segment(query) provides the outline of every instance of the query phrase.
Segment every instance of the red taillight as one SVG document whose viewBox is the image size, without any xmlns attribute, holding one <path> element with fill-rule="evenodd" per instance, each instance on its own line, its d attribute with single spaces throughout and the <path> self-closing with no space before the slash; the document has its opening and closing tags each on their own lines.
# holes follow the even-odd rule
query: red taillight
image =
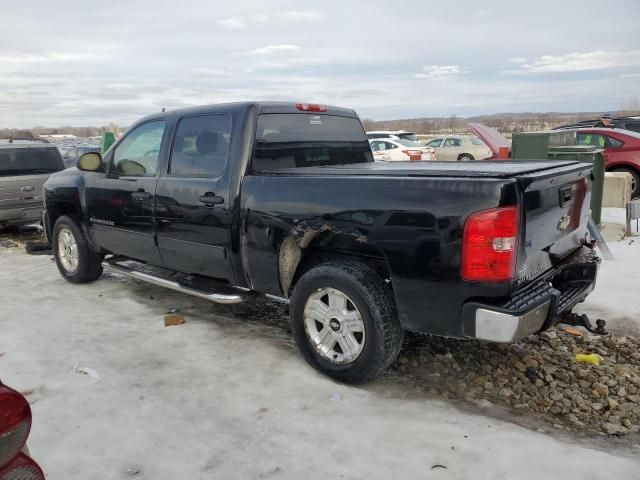
<svg viewBox="0 0 640 480">
<path fill-rule="evenodd" d="M 402 150 L 402 154 L 403 153 L 408 156 L 410 161 L 414 161 L 421 160 L 422 158 L 422 152 L 419 150 Z"/>
<path fill-rule="evenodd" d="M 44 474 L 38 465 L 28 456 L 24 454 L 20 454 L 11 464 L 4 469 L 0 469 L 0 480 L 44 480 Z"/>
<path fill-rule="evenodd" d="M 516 263 L 519 228 L 519 211 L 517 206 L 508 206 L 478 212 L 471 215 L 466 220 L 463 234 L 461 275 L 463 280 L 472 281 L 499 282 L 511 280 L 514 276 Z"/>
<path fill-rule="evenodd" d="M 311 104 L 297 103 L 296 106 L 297 109 L 302 111 L 317 112 L 326 112 L 328 108 L 324 105 L 315 104 Z"/>
<path fill-rule="evenodd" d="M 29 405 L 25 398 L 17 392 L 1 384 L 0 385 L 0 470 L 10 463 L 20 452 L 24 446 L 28 437 L 31 425 L 31 413 Z"/>
</svg>

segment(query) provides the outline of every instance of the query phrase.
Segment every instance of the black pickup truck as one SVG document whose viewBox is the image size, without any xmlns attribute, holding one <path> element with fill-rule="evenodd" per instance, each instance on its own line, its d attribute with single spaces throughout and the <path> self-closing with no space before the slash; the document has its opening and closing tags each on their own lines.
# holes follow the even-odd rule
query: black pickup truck
<svg viewBox="0 0 640 480">
<path fill-rule="evenodd" d="M 300 351 L 313 366 L 339 380 L 353 382 L 367 381 L 391 364 L 401 348 L 404 331 L 509 343 L 549 328 L 593 290 L 599 263 L 587 234 L 592 166 L 576 162 L 374 162 L 364 129 L 353 110 L 311 104 L 246 102 L 191 108 L 152 115 L 137 122 L 104 155 L 88 153 L 79 158 L 77 167 L 52 175 L 45 185 L 44 227 L 51 241 L 60 273 L 70 282 L 93 282 L 106 267 L 142 280 L 222 303 L 240 302 L 257 293 L 290 302 L 291 327 Z"/>
</svg>

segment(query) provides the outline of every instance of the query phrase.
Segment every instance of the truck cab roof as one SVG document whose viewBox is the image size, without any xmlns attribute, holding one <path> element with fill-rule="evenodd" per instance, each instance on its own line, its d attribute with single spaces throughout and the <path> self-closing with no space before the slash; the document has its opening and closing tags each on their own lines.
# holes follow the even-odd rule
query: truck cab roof
<svg viewBox="0 0 640 480">
<path fill-rule="evenodd" d="M 315 104 L 302 103 L 278 101 L 246 101 L 244 102 L 234 102 L 188 107 L 152 114 L 145 117 L 136 123 L 141 123 L 151 120 L 167 118 L 175 116 L 196 115 L 219 111 L 241 110 L 253 106 L 258 109 L 258 114 L 291 114 L 302 113 L 318 115 L 334 115 L 353 118 L 359 118 L 354 110 L 335 106 Z M 321 107 L 317 109 L 304 109 L 310 107 Z"/>
</svg>

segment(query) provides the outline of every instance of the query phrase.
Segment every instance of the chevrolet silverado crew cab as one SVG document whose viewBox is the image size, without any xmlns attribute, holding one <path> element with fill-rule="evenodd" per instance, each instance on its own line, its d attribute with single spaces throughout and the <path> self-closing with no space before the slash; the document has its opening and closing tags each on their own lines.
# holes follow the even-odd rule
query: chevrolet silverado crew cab
<svg viewBox="0 0 640 480">
<path fill-rule="evenodd" d="M 259 293 L 289 302 L 292 331 L 300 352 L 311 365 L 340 381 L 359 382 L 370 379 L 393 363 L 401 347 L 404 331 L 509 343 L 549 328 L 593 290 L 599 263 L 587 234 L 591 185 L 591 165 L 570 161 L 492 162 L 374 162 L 369 143 L 358 116 L 352 110 L 313 104 L 246 102 L 183 109 L 151 115 L 135 123 L 104 155 L 89 152 L 79 158 L 77 167 L 52 175 L 45 185 L 45 226 L 61 276 L 74 283 L 95 281 L 106 267 L 138 279 L 222 303 L 238 303 Z"/>
</svg>

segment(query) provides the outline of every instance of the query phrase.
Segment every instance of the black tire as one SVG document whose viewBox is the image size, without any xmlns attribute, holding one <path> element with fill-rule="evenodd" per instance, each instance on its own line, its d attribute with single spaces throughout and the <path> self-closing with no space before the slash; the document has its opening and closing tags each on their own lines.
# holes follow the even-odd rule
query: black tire
<svg viewBox="0 0 640 480">
<path fill-rule="evenodd" d="M 101 263 L 102 257 L 98 254 L 94 252 L 87 240 L 77 220 L 70 216 L 60 216 L 55 223 L 52 234 L 52 249 L 59 272 L 66 280 L 72 283 L 85 283 L 94 281 L 99 278 L 103 271 Z M 61 258 L 59 244 L 60 232 L 64 230 L 70 232 L 76 242 L 77 250 L 77 267 L 72 272 L 65 267 Z"/>
<path fill-rule="evenodd" d="M 473 155 L 466 153 L 465 153 L 458 156 L 458 161 L 473 161 L 474 159 Z"/>
<path fill-rule="evenodd" d="M 364 264 L 357 262 L 330 262 L 318 266 L 305 273 L 296 284 L 290 303 L 290 318 L 292 330 L 298 348 L 308 363 L 321 372 L 339 381 L 349 383 L 362 383 L 373 379 L 390 366 L 399 354 L 404 339 L 391 289 L 380 276 Z M 304 312 L 305 306 L 311 295 L 325 288 L 336 289 L 346 294 L 359 311 L 364 323 L 364 344 L 358 357 L 350 363 L 336 364 L 323 357 L 311 342 L 305 327 Z"/>
<path fill-rule="evenodd" d="M 620 172 L 627 173 L 631 174 L 633 178 L 633 182 L 632 199 L 634 199 L 640 196 L 640 175 L 638 171 L 632 168 L 628 167 L 617 167 L 610 170 L 612 172 Z"/>
</svg>

